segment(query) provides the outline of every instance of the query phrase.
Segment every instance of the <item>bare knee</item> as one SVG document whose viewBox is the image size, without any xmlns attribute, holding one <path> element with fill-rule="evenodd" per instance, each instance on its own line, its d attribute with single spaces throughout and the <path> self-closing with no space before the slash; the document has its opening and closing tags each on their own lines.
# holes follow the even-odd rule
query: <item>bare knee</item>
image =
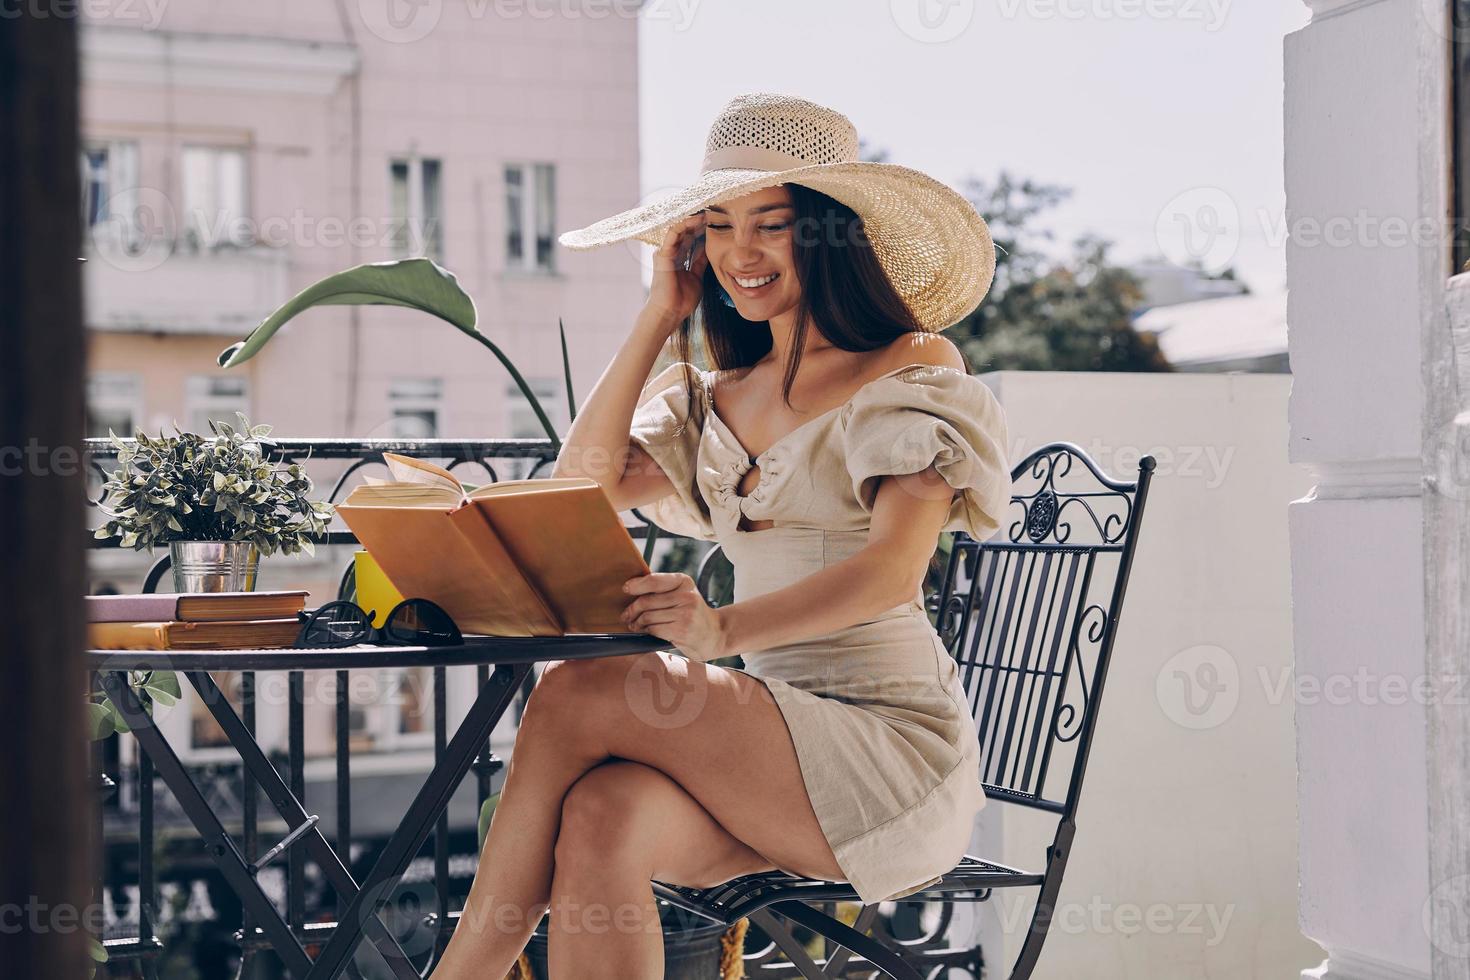
<svg viewBox="0 0 1470 980">
<path fill-rule="evenodd" d="M 550 661 L 543 669 L 527 702 L 525 714 L 529 716 L 534 711 L 566 711 L 590 699 L 605 700 L 610 693 L 620 696 L 629 674 L 636 669 L 666 671 L 667 665 L 658 652 L 645 653 L 577 660 Z"/>
<path fill-rule="evenodd" d="M 650 868 L 657 834 L 654 815 L 643 804 L 636 764 L 611 762 L 594 767 L 574 783 L 563 798 L 554 858 L 558 873 L 583 879 L 604 874 L 646 870 Z"/>
<path fill-rule="evenodd" d="M 649 678 L 664 678 L 679 669 L 670 665 L 671 656 L 660 652 L 645 653 L 580 660 L 551 661 L 543 670 L 527 702 L 521 721 L 521 728 L 546 728 L 550 737 L 561 745 L 583 733 L 608 730 L 608 726 L 621 725 L 633 706 L 630 702 L 641 693 Z"/>
<path fill-rule="evenodd" d="M 605 701 L 609 686 L 607 661 L 626 659 L 617 657 L 588 660 L 550 661 L 542 671 L 527 701 L 518 727 L 522 733 L 532 733 L 528 739 L 518 738 L 518 744 L 524 740 L 537 749 L 564 745 L 587 729 L 587 723 L 596 719 L 598 701 Z"/>
</svg>

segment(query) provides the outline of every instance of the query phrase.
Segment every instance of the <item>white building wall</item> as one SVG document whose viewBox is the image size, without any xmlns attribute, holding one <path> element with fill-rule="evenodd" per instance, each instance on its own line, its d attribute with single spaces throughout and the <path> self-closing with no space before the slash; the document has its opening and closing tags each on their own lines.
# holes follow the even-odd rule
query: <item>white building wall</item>
<svg viewBox="0 0 1470 980">
<path fill-rule="evenodd" d="M 1467 976 L 1465 821 L 1464 588 L 1467 519 L 1463 485 L 1440 483 L 1434 460 L 1441 448 L 1463 461 L 1464 446 L 1440 443 L 1444 422 L 1465 402 L 1466 387 L 1456 383 L 1446 306 L 1449 166 L 1449 7 L 1441 0 L 1306 0 L 1313 20 L 1285 41 L 1287 246 L 1290 356 L 1295 379 L 1290 402 L 1291 458 L 1313 472 L 1314 491 L 1290 509 L 1297 670 L 1306 676 L 1359 678 L 1342 701 L 1298 710 L 1301 927 L 1329 956 L 1303 977 L 1365 979 Z M 1336 228 L 1337 234 L 1322 245 L 1320 230 Z"/>
<path fill-rule="evenodd" d="M 1152 453 L 1157 461 L 1078 814 L 1078 829 L 1057 912 L 1036 974 L 1052 980 L 1105 980 L 1285 977 L 1321 960 L 1321 953 L 1297 928 L 1294 710 L 1287 507 L 1310 487 L 1307 473 L 1287 461 L 1285 410 L 1291 379 L 1281 375 L 1242 375 L 998 372 L 984 375 L 1008 414 L 1012 464 L 1048 441 L 1074 441 L 1117 479 L 1136 480 L 1139 456 Z M 994 801 L 982 812 L 973 854 L 1038 871 L 1056 819 Z M 986 956 L 993 976 L 1007 975 L 1029 922 L 1035 891 L 997 892 L 982 914 Z"/>
</svg>

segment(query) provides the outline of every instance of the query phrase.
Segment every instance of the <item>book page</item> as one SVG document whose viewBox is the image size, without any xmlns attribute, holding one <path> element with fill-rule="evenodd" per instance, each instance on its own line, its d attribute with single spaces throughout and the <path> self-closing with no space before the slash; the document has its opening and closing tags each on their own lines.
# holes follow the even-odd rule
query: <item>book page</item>
<svg viewBox="0 0 1470 980">
<path fill-rule="evenodd" d="M 534 492 L 575 487 L 597 486 L 594 480 L 582 477 L 570 477 L 568 478 L 549 478 L 501 481 L 496 483 L 483 485 L 469 492 L 467 498 L 473 500 L 513 493 L 530 491 Z"/>
<path fill-rule="evenodd" d="M 452 491 L 457 498 L 464 497 L 464 490 L 460 482 L 446 469 L 430 462 L 384 451 L 383 458 L 395 482 L 428 485 Z"/>
<path fill-rule="evenodd" d="M 355 506 L 400 507 L 430 507 L 446 511 L 454 508 L 465 500 L 462 492 L 437 485 L 409 483 L 378 483 L 360 485 L 352 490 L 342 503 Z"/>
</svg>

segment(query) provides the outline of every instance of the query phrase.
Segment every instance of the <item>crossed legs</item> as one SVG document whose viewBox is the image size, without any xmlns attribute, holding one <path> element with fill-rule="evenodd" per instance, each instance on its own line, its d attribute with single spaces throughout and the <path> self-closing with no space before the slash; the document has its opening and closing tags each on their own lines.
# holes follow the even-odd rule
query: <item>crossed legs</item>
<svg viewBox="0 0 1470 980">
<path fill-rule="evenodd" d="M 811 807 L 785 721 L 764 684 L 749 675 L 662 652 L 548 665 L 526 705 L 505 782 L 463 916 L 433 980 L 502 980 L 549 908 L 550 968 L 553 978 L 656 978 L 662 975 L 662 938 L 650 880 L 705 888 L 737 876 L 778 867 L 813 877 L 844 879 Z"/>
</svg>

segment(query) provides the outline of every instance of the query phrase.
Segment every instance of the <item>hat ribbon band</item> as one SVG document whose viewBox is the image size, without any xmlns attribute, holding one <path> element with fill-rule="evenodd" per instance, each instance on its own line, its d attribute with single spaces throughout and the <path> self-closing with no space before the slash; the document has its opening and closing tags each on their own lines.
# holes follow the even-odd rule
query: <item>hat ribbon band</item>
<svg viewBox="0 0 1470 980">
<path fill-rule="evenodd" d="M 780 171 L 809 165 L 809 161 L 777 150 L 747 145 L 726 146 L 712 151 L 705 156 L 701 170 L 701 174 L 720 169 L 751 169 L 771 171 Z"/>
</svg>

